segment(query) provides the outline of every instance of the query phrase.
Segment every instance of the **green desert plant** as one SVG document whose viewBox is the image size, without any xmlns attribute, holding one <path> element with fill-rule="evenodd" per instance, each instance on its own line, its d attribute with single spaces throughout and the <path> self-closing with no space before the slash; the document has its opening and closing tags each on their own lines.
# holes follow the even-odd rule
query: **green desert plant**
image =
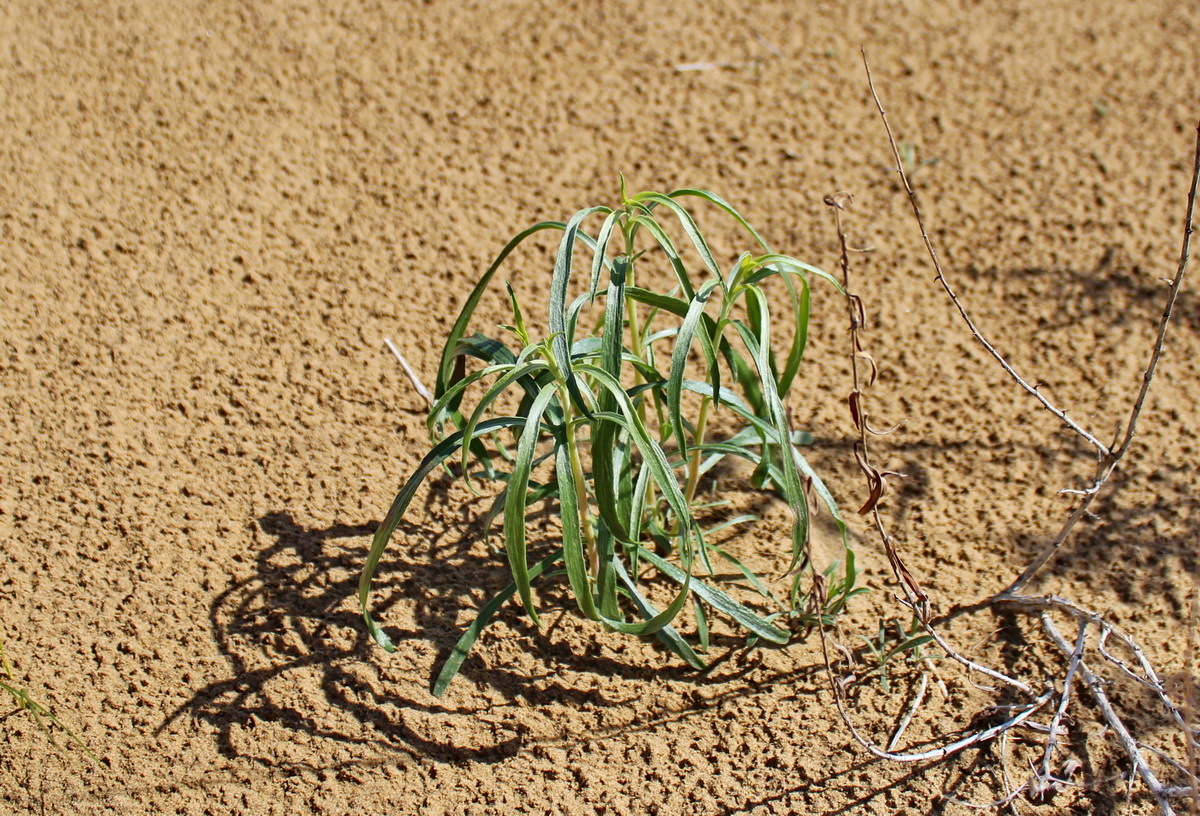
<svg viewBox="0 0 1200 816">
<path fill-rule="evenodd" d="M 477 282 L 445 341 L 428 421 L 433 447 L 403 486 L 374 537 L 360 583 L 360 602 L 371 636 L 388 651 L 395 647 L 369 611 L 370 586 L 380 559 L 421 483 L 435 468 L 459 466 L 462 478 L 491 480 L 500 487 L 484 526 L 502 518 L 504 551 L 513 582 L 483 607 L 449 656 L 433 686 L 436 694 L 446 690 L 478 636 L 504 603 L 516 596 L 534 623 L 540 621 L 533 583 L 564 576 L 579 613 L 611 630 L 638 636 L 653 635 L 691 666 L 704 669 L 711 614 L 723 617 L 747 633 L 748 642 L 784 644 L 813 625 L 830 623 L 856 591 L 856 572 L 842 517 L 830 492 L 796 448 L 812 437 L 792 430 L 784 400 L 800 369 L 808 334 L 811 276 L 820 277 L 841 293 L 837 280 L 814 266 L 774 252 L 734 208 L 712 193 L 694 189 L 627 195 L 622 178 L 620 206 L 583 208 L 566 222 L 541 222 L 515 235 Z M 754 466 L 754 485 L 772 488 L 792 510 L 787 596 L 782 601 L 736 555 L 713 541 L 716 530 L 755 520 L 751 515 L 725 520 L 705 530 L 700 519 L 711 515 L 698 499 L 699 479 L 725 457 L 742 457 Z M 561 232 L 551 275 L 545 336 L 534 336 L 512 288 L 507 289 L 513 319 L 500 338 L 468 333 L 468 326 L 496 272 L 519 244 L 542 230 Z M 723 271 L 684 201 L 706 202 L 738 224 L 754 245 Z M 843 556 L 819 570 L 809 557 L 810 494 L 823 503 L 842 532 Z M 527 513 L 536 505 L 558 506 L 562 543 L 533 562 L 527 535 Z M 780 277 L 793 331 L 781 358 L 764 282 Z M 759 595 L 755 609 L 726 592 L 716 562 Z M 712 438 L 713 419 L 718 410 L 730 410 L 744 426 L 726 438 Z M 646 266 L 659 261 L 674 283 L 668 292 L 643 287 Z M 689 604 L 696 629 L 691 642 L 673 624 Z M 684 263 L 695 255 L 704 280 L 695 281 Z M 571 299 L 572 276 L 581 266 L 584 279 Z M 589 218 L 601 222 L 593 235 L 583 229 Z M 657 601 L 650 588 L 671 586 Z M 483 361 L 467 374 L 467 358 Z M 582 330 L 592 312 L 594 328 Z M 465 397 L 482 391 L 468 407 Z"/>
</svg>

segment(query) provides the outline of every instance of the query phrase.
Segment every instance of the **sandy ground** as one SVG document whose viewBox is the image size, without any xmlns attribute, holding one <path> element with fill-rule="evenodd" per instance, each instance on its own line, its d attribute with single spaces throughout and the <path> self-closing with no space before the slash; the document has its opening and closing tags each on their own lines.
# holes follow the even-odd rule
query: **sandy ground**
<svg viewBox="0 0 1200 816">
<path fill-rule="evenodd" d="M 1176 261 L 1200 91 L 1200 6 L 1185 2 L 736 3 L 84 2 L 7 4 L 0 21 L 0 630 L 19 681 L 77 731 L 102 761 L 50 744 L 24 715 L 0 722 L 0 811 L 59 814 L 506 813 L 970 813 L 947 795 L 984 800 L 1004 795 L 995 752 L 975 751 L 947 763 L 905 766 L 870 759 L 836 718 L 815 642 L 742 657 L 700 680 L 655 646 L 603 634 L 567 615 L 540 633 L 511 608 L 488 634 L 444 699 L 429 694 L 430 676 L 475 608 L 506 579 L 478 538 L 480 502 L 460 486 L 436 485 L 403 529 L 378 586 L 381 613 L 401 645 L 391 656 L 367 643 L 353 597 L 365 549 L 398 484 L 424 453 L 423 405 L 382 343 L 388 335 L 432 381 L 439 341 L 475 277 L 518 228 L 614 198 L 620 171 L 639 189 L 703 186 L 738 204 L 776 247 L 832 269 L 837 241 L 823 196 L 851 190 L 857 275 L 873 321 L 866 340 L 884 370 L 871 402 L 879 423 L 905 422 L 875 450 L 906 477 L 884 513 L 913 569 L 941 610 L 984 597 L 1015 576 L 1071 506 L 1058 489 L 1081 486 L 1092 466 L 1088 450 L 1011 385 L 950 313 L 906 208 L 857 52 L 865 44 L 899 139 L 914 146 L 918 190 L 949 275 L 1005 354 L 1105 439 L 1128 412 Z M 1166 673 L 1184 670 L 1187 595 L 1198 576 L 1195 397 L 1200 379 L 1200 304 L 1185 290 L 1152 401 L 1116 493 L 1049 567 L 1040 585 L 1101 611 L 1132 631 Z M 855 508 L 865 492 L 850 460 L 844 313 L 828 292 L 817 294 L 809 367 L 793 399 L 833 487 Z M 1127 765 L 1095 746 L 1100 727 L 1086 709 L 1072 728 L 1088 784 L 1018 812 L 1150 813 L 1140 788 L 1126 804 Z M 952 631 L 965 650 L 1040 683 L 1039 649 L 996 634 L 1018 624 L 981 614 Z M 949 669 L 908 741 L 953 736 L 989 698 Z M 846 621 L 847 643 L 898 611 L 881 546 L 857 520 L 855 542 L 873 592 Z M 887 693 L 863 686 L 855 716 L 885 742 L 910 689 L 899 678 Z M 512 276 L 525 298 L 546 292 L 546 273 L 529 265 Z M 773 547 L 770 523 L 741 544 L 750 552 Z M 1141 737 L 1170 738 L 1147 716 Z"/>
</svg>

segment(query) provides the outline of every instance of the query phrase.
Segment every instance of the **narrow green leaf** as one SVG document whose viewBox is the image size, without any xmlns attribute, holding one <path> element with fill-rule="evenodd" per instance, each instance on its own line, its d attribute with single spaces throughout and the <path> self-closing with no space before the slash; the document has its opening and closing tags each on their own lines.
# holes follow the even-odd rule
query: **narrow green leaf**
<svg viewBox="0 0 1200 816">
<path fill-rule="evenodd" d="M 845 295 L 845 291 L 836 277 L 817 267 L 803 262 L 789 256 L 776 254 L 768 254 L 755 259 L 754 264 L 763 268 L 748 276 L 745 284 L 756 284 L 773 275 L 785 272 L 796 275 L 803 278 L 805 271 L 814 274 L 831 283 L 839 294 Z"/>
<path fill-rule="evenodd" d="M 431 689 L 434 696 L 441 697 L 457 674 L 479 636 L 502 606 L 518 591 L 515 583 L 511 583 L 485 604 L 480 610 L 475 619 L 459 638 L 435 679 Z M 537 578 L 546 569 L 562 557 L 562 550 L 558 549 L 529 569 L 529 579 Z"/>
<path fill-rule="evenodd" d="M 592 446 L 595 495 L 600 513 L 606 525 L 618 538 L 626 539 L 630 536 L 617 507 L 617 472 L 614 467 L 618 426 L 611 423 L 599 422 L 594 425 Z M 626 277 L 629 270 L 629 259 L 622 256 L 614 259 L 606 299 L 605 330 L 602 338 L 601 367 L 615 380 L 620 380 L 624 348 L 625 298 Z M 601 391 L 597 408 L 603 412 L 615 409 L 616 398 L 606 391 Z"/>
<path fill-rule="evenodd" d="M 429 451 L 398 493 L 375 534 L 359 583 L 359 601 L 369 633 L 376 642 L 387 651 L 392 652 L 395 648 L 390 639 L 374 620 L 368 606 L 371 583 L 379 561 L 403 515 L 420 485 L 424 480 L 440 463 L 453 454 L 464 441 L 465 435 L 460 431 L 448 437 Z M 524 426 L 527 420 L 522 417 L 500 417 L 483 421 L 477 426 L 476 433 L 481 434 L 502 428 Z"/>
<path fill-rule="evenodd" d="M 617 437 L 622 428 L 618 424 L 597 419 L 593 428 L 592 460 L 593 474 L 593 486 L 598 509 L 606 527 L 615 535 L 622 540 L 630 538 L 629 530 L 620 514 L 618 494 L 619 464 L 618 457 L 620 453 L 617 443 Z"/>
<path fill-rule="evenodd" d="M 807 544 L 809 517 L 806 497 L 801 484 L 795 458 L 787 454 L 793 449 L 786 442 L 790 436 L 784 407 L 776 389 L 765 347 L 770 341 L 769 311 L 762 289 L 752 285 L 746 288 L 746 297 L 756 300 L 759 319 L 759 324 L 754 331 L 739 320 L 733 322 L 752 358 L 755 362 L 763 388 L 764 401 L 778 440 L 785 442 L 781 447 L 781 466 L 783 481 L 779 486 L 794 515 L 794 522 L 792 526 L 792 562 L 787 571 L 793 571 L 807 552 Z M 759 343 L 756 337 L 763 337 L 763 342 Z"/>
<path fill-rule="evenodd" d="M 673 199 L 683 197 L 698 197 L 717 206 L 735 218 L 740 225 L 749 232 L 754 239 L 765 251 L 770 252 L 770 248 L 760 235 L 736 209 L 722 198 L 708 191 L 692 188 L 684 188 L 670 193 L 669 197 Z"/>
<path fill-rule="evenodd" d="M 473 288 L 451 330 L 444 345 L 436 382 L 435 397 L 440 397 L 450 387 L 454 369 L 454 359 L 459 340 L 466 334 L 467 328 L 482 296 L 495 273 L 512 251 L 531 235 L 547 229 L 565 229 L 565 224 L 553 221 L 546 221 L 534 225 L 519 233 L 505 246 Z"/>
<path fill-rule="evenodd" d="M 596 297 L 602 270 L 607 265 L 611 266 L 611 262 L 607 262 L 607 250 L 615 225 L 623 213 L 616 211 L 612 211 L 607 216 L 597 237 L 594 253 L 589 290 L 589 300 L 593 302 Z"/>
<path fill-rule="evenodd" d="M 483 360 L 490 365 L 515 364 L 517 357 L 508 346 L 501 341 L 477 332 L 472 335 L 460 338 L 453 352 L 455 356 L 473 356 Z"/>
<path fill-rule="evenodd" d="M 692 580 L 692 590 L 717 611 L 733 620 L 745 629 L 773 643 L 784 644 L 790 640 L 790 634 L 786 631 L 774 626 L 717 588 L 701 580 Z M 638 549 L 640 558 L 646 561 L 676 583 L 681 583 L 689 578 L 688 574 L 651 551 L 639 545 Z"/>
<path fill-rule="evenodd" d="M 651 484 L 651 472 L 649 468 L 643 466 L 639 471 L 632 498 L 629 515 L 629 529 L 639 530 L 643 528 L 643 515 L 645 511 L 645 500 Z M 630 546 L 626 549 L 629 553 L 631 571 L 636 575 L 639 571 L 636 546 Z"/>
<path fill-rule="evenodd" d="M 724 347 L 728 348 L 728 343 L 721 338 L 716 322 L 709 316 L 703 312 L 704 305 L 711 293 L 713 286 L 711 282 L 702 287 L 701 291 L 708 290 L 703 300 L 697 303 L 695 294 L 689 301 L 648 291 L 637 287 L 627 287 L 626 297 L 678 316 L 684 318 L 685 325 L 691 316 L 696 315 L 701 324 L 693 327 L 693 331 L 700 341 L 708 373 L 716 395 L 715 401 L 718 406 L 727 392 L 720 388 L 720 372 L 713 343 L 719 338 Z M 682 338 L 676 342 L 676 349 L 683 344 Z M 681 324 L 680 331 L 684 330 Z"/>
<path fill-rule="evenodd" d="M 778 378 L 777 387 L 780 395 L 787 395 L 798 373 L 807 342 L 810 304 L 810 289 L 806 280 L 800 278 L 800 291 L 798 295 L 791 277 L 783 276 L 788 288 L 795 331 L 783 371 Z"/>
<path fill-rule="evenodd" d="M 572 593 L 582 614 L 590 620 L 600 620 L 601 616 L 596 606 L 589 577 L 582 530 L 577 490 L 578 486 L 570 461 L 570 455 L 565 437 L 556 442 L 556 466 L 560 490 L 559 499 L 560 503 L 564 561 Z"/>
<path fill-rule="evenodd" d="M 689 239 L 695 248 L 705 266 L 720 285 L 724 286 L 725 282 L 722 278 L 719 267 L 714 259 L 706 241 L 689 212 L 681 205 L 671 197 L 652 192 L 636 195 L 633 202 L 639 204 L 650 201 L 660 204 L 670 210 L 679 221 Z"/>
<path fill-rule="evenodd" d="M 494 366 L 489 366 L 464 377 L 459 380 L 440 397 L 436 400 L 429 412 L 426 423 L 435 444 L 439 441 L 443 433 L 444 424 L 451 419 L 452 415 L 449 405 L 451 401 L 459 398 L 463 391 L 481 379 L 511 370 L 513 364 L 503 364 Z"/>
<path fill-rule="evenodd" d="M 747 322 L 751 330 L 755 332 L 756 339 L 769 365 L 770 376 L 778 383 L 778 372 L 775 354 L 769 337 L 765 339 L 757 333 L 764 322 L 765 316 L 761 315 L 760 310 L 761 306 L 765 304 L 765 299 L 748 297 L 745 304 L 747 315 Z"/>
<path fill-rule="evenodd" d="M 681 405 L 682 384 L 691 347 L 691 340 L 699 325 L 703 311 L 712 292 L 718 286 L 718 281 L 708 281 L 694 296 L 682 323 L 679 328 L 679 336 L 675 345 L 667 381 L 667 404 L 671 426 L 676 434 L 677 443 L 682 453 L 687 454 L 688 444 L 683 432 L 684 424 L 682 420 Z M 714 395 L 720 395 L 719 382 L 714 384 Z M 708 347 L 711 354 L 711 337 Z"/>
<path fill-rule="evenodd" d="M 844 543 L 848 548 L 848 527 L 834 497 L 824 482 L 799 451 L 792 447 L 791 451 L 793 459 L 798 469 L 810 482 L 814 491 L 829 511 L 840 530 Z"/>
<path fill-rule="evenodd" d="M 515 382 L 536 372 L 547 370 L 548 364 L 543 360 L 534 360 L 512 369 L 503 375 L 493 383 L 480 399 L 470 417 L 463 428 L 469 437 L 473 437 L 474 428 L 478 425 L 484 413 L 504 391 Z M 462 455 L 462 463 L 463 471 L 467 472 L 468 452 L 464 447 Z"/>
<path fill-rule="evenodd" d="M 641 215 L 631 219 L 634 224 L 645 227 L 667 256 L 679 285 L 688 301 L 692 298 L 695 291 L 678 251 L 669 235 L 663 229 L 650 215 Z"/>
<path fill-rule="evenodd" d="M 667 339 L 674 337 L 678 334 L 678 327 L 669 327 L 653 334 L 643 339 L 643 348 L 652 345 L 660 340 Z"/>
<path fill-rule="evenodd" d="M 596 581 L 596 593 L 599 600 L 601 616 L 606 620 L 619 620 L 625 622 L 619 606 L 617 582 L 614 565 L 616 559 L 615 548 L 616 538 L 600 524 L 596 539 L 600 571 Z"/>
<path fill-rule="evenodd" d="M 544 412 L 557 393 L 553 386 L 548 386 L 534 400 L 520 437 L 514 466 L 509 478 L 508 493 L 504 515 L 505 547 L 510 569 L 522 603 L 534 624 L 540 627 L 540 621 L 532 597 L 526 549 L 525 512 L 525 496 L 537 443 L 542 436 L 541 419 Z M 560 473 L 559 482 L 563 484 Z"/>
<path fill-rule="evenodd" d="M 696 653 L 683 637 L 670 625 L 663 627 L 655 633 L 658 638 L 667 648 L 694 668 L 701 670 L 706 668 L 706 664 Z M 630 577 L 619 560 L 614 559 L 613 566 L 618 577 L 626 587 L 636 607 L 646 620 L 653 619 L 659 615 L 658 611 L 639 591 L 635 583 Z"/>
<path fill-rule="evenodd" d="M 548 325 L 553 338 L 551 348 L 560 373 L 565 379 L 571 398 L 580 409 L 587 412 L 570 357 L 570 346 L 573 339 L 567 332 L 566 317 L 566 296 L 571 274 L 575 244 L 583 221 L 589 216 L 596 213 L 611 213 L 608 207 L 591 207 L 578 211 L 567 223 L 557 251 L 549 295 L 549 306 Z"/>
<path fill-rule="evenodd" d="M 708 618 L 703 603 L 698 594 L 694 593 L 693 602 L 694 617 L 697 629 L 697 636 L 699 643 L 701 652 L 706 653 L 709 651 L 709 631 Z"/>
<path fill-rule="evenodd" d="M 616 397 L 620 413 L 596 413 L 597 418 L 615 422 L 623 426 L 630 434 L 643 457 L 643 465 L 651 469 L 653 479 L 662 491 L 672 510 L 682 522 L 680 534 L 681 540 L 688 542 L 694 533 L 694 522 L 688 523 L 691 518 L 686 501 L 673 473 L 669 460 L 659 444 L 652 439 L 638 417 L 629 397 L 618 382 L 600 368 L 586 364 L 579 367 L 579 371 L 587 371 L 595 380 L 597 385 L 608 390 Z"/>
</svg>

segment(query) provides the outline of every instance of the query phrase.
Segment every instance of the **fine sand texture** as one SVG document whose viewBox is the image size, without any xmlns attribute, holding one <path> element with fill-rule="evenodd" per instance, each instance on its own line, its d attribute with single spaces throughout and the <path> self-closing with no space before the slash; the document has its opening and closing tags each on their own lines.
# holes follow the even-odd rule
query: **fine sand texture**
<svg viewBox="0 0 1200 816">
<path fill-rule="evenodd" d="M 399 647 L 388 655 L 366 637 L 355 593 L 370 539 L 400 484 L 428 449 L 423 401 L 383 342 L 389 337 L 430 385 L 444 336 L 480 272 L 520 228 L 615 199 L 621 172 L 632 190 L 705 187 L 737 205 L 776 249 L 835 270 L 839 243 L 825 195 L 846 190 L 855 279 L 869 318 L 863 340 L 881 371 L 869 395 L 873 424 L 898 430 L 871 443 L 879 465 L 896 472 L 882 516 L 937 613 L 987 597 L 1013 579 L 1060 525 L 1096 467 L 1089 447 L 1014 385 L 969 333 L 936 283 L 867 85 L 859 48 L 864 45 L 946 272 L 979 325 L 1024 376 L 1106 442 L 1130 412 L 1177 262 L 1200 96 L 1200 4 L 1173 0 L 960 2 L 375 2 L 371 0 L 5 3 L 0 27 L 0 632 L 17 681 L 87 742 L 97 766 L 55 729 L 53 745 L 26 713 L 0 719 L 0 812 L 50 814 L 964 814 L 1027 778 L 1045 737 L 1034 730 L 940 763 L 899 764 L 871 758 L 838 718 L 815 635 L 784 650 L 737 651 L 702 678 L 654 642 L 610 634 L 578 618 L 550 588 L 541 631 L 513 604 L 499 614 L 443 698 L 430 694 L 431 680 L 467 622 L 509 578 L 478 529 L 490 499 L 435 477 L 400 528 L 375 583 L 377 612 Z M 1200 300 L 1185 286 L 1135 444 L 1111 487 L 1035 585 L 1102 613 L 1136 637 L 1165 678 L 1188 679 L 1189 596 L 1197 582 Z M 816 437 L 809 455 L 846 508 L 866 587 L 837 635 L 853 651 L 887 619 L 909 624 L 879 538 L 856 511 L 868 490 L 853 461 L 845 303 L 817 285 L 806 366 L 789 400 L 797 425 Z M 1153 813 L 1156 808 L 1082 695 L 1064 734 L 1081 767 L 1052 797 L 1016 799 L 1017 813 Z M 946 627 L 963 653 L 1039 685 L 1062 670 L 1032 620 L 980 611 Z M 987 721 L 996 696 L 947 661 L 936 661 L 927 695 L 901 746 L 924 751 Z M 886 744 L 913 693 L 919 667 L 899 657 L 887 689 L 876 676 L 848 686 L 850 713 L 867 734 Z M 765 517 L 730 545 L 777 582 L 787 511 L 734 478 L 721 480 L 722 496 Z M 1178 751 L 1179 737 L 1146 694 L 1125 686 L 1119 700 L 1138 739 Z M 505 272 L 531 312 L 549 290 L 544 242 Z M 710 209 L 696 211 L 723 263 L 745 248 Z M 480 306 L 479 329 L 506 317 L 500 286 Z M 814 546 L 830 544 L 828 519 L 818 519 Z M 535 535 L 554 537 L 553 513 Z"/>
</svg>

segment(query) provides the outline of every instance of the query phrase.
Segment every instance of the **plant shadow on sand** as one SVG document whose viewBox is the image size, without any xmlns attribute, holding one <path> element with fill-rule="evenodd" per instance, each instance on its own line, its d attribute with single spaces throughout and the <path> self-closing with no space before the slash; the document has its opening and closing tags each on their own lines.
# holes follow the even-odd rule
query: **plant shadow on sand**
<svg viewBox="0 0 1200 816">
<path fill-rule="evenodd" d="M 308 528 L 284 510 L 261 517 L 256 524 L 263 542 L 250 577 L 232 582 L 210 605 L 210 626 L 230 669 L 226 678 L 207 685 L 163 722 L 160 731 L 187 717 L 209 726 L 223 755 L 287 770 L 312 768 L 311 747 L 290 758 L 288 744 L 323 744 L 323 767 L 368 766 L 382 762 L 501 763 L 538 746 L 560 746 L 585 738 L 668 734 L 692 719 L 713 720 L 732 699 L 763 698 L 771 709 L 815 694 L 824 684 L 821 663 L 763 666 L 760 652 L 738 652 L 715 679 L 705 679 L 671 659 L 646 660 L 647 649 L 634 648 L 626 661 L 611 658 L 577 636 L 551 636 L 559 613 L 550 611 L 544 631 L 537 631 L 514 603 L 504 607 L 495 623 L 534 654 L 517 665 L 495 656 L 486 642 L 466 664 L 445 702 L 431 696 L 428 682 L 460 634 L 464 619 L 509 580 L 503 563 L 483 552 L 480 525 L 466 520 L 459 494 L 436 482 L 430 490 L 425 522 L 402 525 L 377 577 L 377 614 L 400 649 L 386 656 L 366 636 L 357 604 L 358 577 L 377 522 Z M 896 779 L 868 793 L 858 790 L 857 774 L 880 762 L 851 749 L 845 760 L 787 792 L 853 789 L 863 807 L 927 773 L 967 773 L 957 762 L 894 771 Z M 541 593 L 549 608 L 562 609 L 568 599 L 549 585 Z M 898 501 L 903 507 L 924 490 L 919 477 Z M 583 726 L 569 716 L 571 709 L 600 713 Z M 647 709 L 646 686 L 651 680 L 663 700 Z M 538 533 L 539 546 L 554 546 L 552 523 Z M 476 688 L 464 696 L 452 693 L 457 684 Z M 799 737 L 807 727 L 801 718 L 794 724 Z M 829 439 L 830 454 L 842 446 Z"/>
<path fill-rule="evenodd" d="M 464 520 L 462 503 L 442 484 L 433 484 L 429 493 L 426 522 L 401 525 L 397 541 L 377 574 L 377 612 L 401 652 L 385 656 L 367 638 L 357 606 L 358 577 L 377 522 L 349 522 L 314 528 L 300 524 L 286 508 L 259 518 L 257 526 L 262 541 L 250 577 L 233 582 L 210 605 L 210 627 L 229 668 L 228 676 L 199 690 L 161 725 L 160 731 L 183 717 L 193 717 L 214 730 L 221 753 L 275 767 L 307 764 L 303 759 L 293 762 L 278 748 L 290 738 L 331 745 L 329 765 L 377 762 L 381 754 L 403 754 L 435 762 L 504 762 L 531 746 L 569 742 L 571 726 L 552 737 L 518 727 L 529 711 L 584 707 L 616 709 L 632 707 L 648 678 L 680 685 L 714 682 L 724 686 L 718 693 L 635 714 L 632 722 L 600 728 L 627 734 L 648 733 L 682 719 L 707 715 L 725 699 L 755 695 L 779 695 L 783 684 L 793 684 L 801 695 L 821 684 L 818 665 L 759 673 L 751 685 L 732 670 L 709 682 L 681 666 L 637 659 L 615 660 L 589 648 L 537 631 L 514 603 L 504 607 L 495 624 L 535 646 L 533 660 L 517 666 L 489 657 L 468 659 L 457 683 L 474 684 L 477 692 L 451 703 L 431 697 L 428 684 L 474 611 L 509 580 L 502 562 L 483 553 L 479 526 Z M 1142 507 L 1119 513 L 1105 507 L 1110 533 L 1089 530 L 1078 544 L 1080 554 L 1096 545 L 1117 549 L 1132 542 L 1120 531 L 1137 530 L 1136 540 L 1146 546 L 1163 507 Z M 927 476 L 914 461 L 892 508 L 902 516 L 927 486 Z M 1185 489 L 1186 473 L 1164 473 L 1182 507 L 1190 529 L 1195 527 L 1197 503 Z M 798 788 L 839 785 L 838 779 L 876 761 L 866 760 Z M 1193 574 L 1197 563 L 1181 534 L 1169 542 Z M 1058 569 L 1085 580 L 1087 572 L 1072 555 L 1065 552 Z M 925 765 L 855 803 L 859 805 L 930 770 Z M 1086 314 L 1101 312 L 1107 284 L 1091 291 Z M 248 740 L 246 730 L 266 724 L 275 731 L 272 740 Z M 1194 301 L 1184 304 L 1183 324 L 1191 329 L 1196 323 Z M 551 607 L 564 608 L 553 586 L 542 593 Z M 1130 598 L 1157 588 L 1132 585 L 1121 593 Z M 1027 538 L 1019 537 L 1017 552 L 1037 549 Z M 537 538 L 544 546 L 552 535 L 549 524 Z M 1130 283 L 1132 298 L 1152 294 Z M 606 681 L 576 683 L 570 674 Z M 1079 275 L 1080 289 L 1092 279 Z M 1006 665 L 1021 656 L 1005 654 Z M 846 447 L 826 441 L 834 451 Z"/>
<path fill-rule="evenodd" d="M 483 530 L 462 518 L 464 508 L 439 485 L 433 485 L 426 524 L 401 524 L 395 544 L 376 575 L 375 613 L 383 621 L 406 619 L 404 627 L 385 626 L 399 650 L 393 656 L 381 652 L 365 633 L 357 597 L 360 572 L 378 522 L 307 529 L 284 510 L 259 518 L 257 528 L 274 542 L 257 553 L 253 576 L 231 583 L 210 605 L 210 626 L 220 650 L 230 666 L 229 677 L 200 689 L 158 727 L 161 732 L 183 717 L 193 717 L 216 730 L 219 750 L 230 758 L 251 759 L 272 767 L 291 764 L 276 748 L 296 737 L 329 741 L 334 764 L 378 761 L 380 753 L 401 753 L 438 762 L 502 762 L 530 745 L 570 740 L 570 732 L 548 738 L 530 735 L 518 722 L 533 708 L 629 708 L 643 695 L 645 680 L 687 685 L 704 681 L 684 665 L 614 660 L 587 646 L 576 651 L 561 637 L 551 637 L 558 612 L 548 613 L 549 626 L 540 633 L 513 602 L 502 609 L 492 625 L 507 627 L 510 636 L 534 641 L 535 663 L 515 669 L 498 660 L 467 659 L 456 683 L 477 685 L 469 701 L 443 704 L 429 693 L 429 682 L 461 633 L 464 611 L 471 614 L 510 579 L 502 562 L 485 555 L 478 545 Z M 617 730 L 632 732 L 702 711 L 731 696 L 765 692 L 761 685 L 730 682 L 726 693 L 672 710 L 643 711 Z M 553 584 L 541 591 L 549 609 L 564 609 L 566 599 Z M 730 667 L 721 678 L 734 681 L 752 667 Z M 263 726 L 276 733 L 269 740 L 246 738 L 247 730 L 263 735 Z M 588 678 L 582 687 L 562 675 Z M 811 671 L 788 672 L 792 680 Z"/>
</svg>

